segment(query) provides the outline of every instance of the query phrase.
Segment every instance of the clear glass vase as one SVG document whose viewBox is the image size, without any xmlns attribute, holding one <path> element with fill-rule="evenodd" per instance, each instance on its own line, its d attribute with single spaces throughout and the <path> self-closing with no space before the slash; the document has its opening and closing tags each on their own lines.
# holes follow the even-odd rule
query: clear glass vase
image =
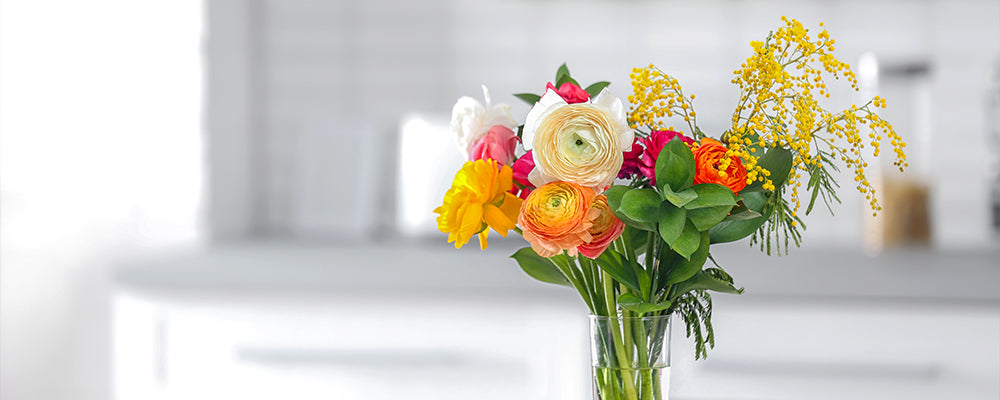
<svg viewBox="0 0 1000 400">
<path fill-rule="evenodd" d="M 669 387 L 670 343 L 670 316 L 634 317 L 592 316 L 590 317 L 594 400 L 667 400 Z"/>
</svg>

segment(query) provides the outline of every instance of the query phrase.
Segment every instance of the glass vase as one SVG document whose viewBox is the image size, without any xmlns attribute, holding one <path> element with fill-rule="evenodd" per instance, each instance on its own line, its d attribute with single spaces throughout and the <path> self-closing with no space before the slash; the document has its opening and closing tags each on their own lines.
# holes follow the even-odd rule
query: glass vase
<svg viewBox="0 0 1000 400">
<path fill-rule="evenodd" d="M 644 317 L 600 316 L 591 316 L 590 319 L 594 400 L 667 400 L 669 387 L 670 343 L 670 315 Z"/>
</svg>

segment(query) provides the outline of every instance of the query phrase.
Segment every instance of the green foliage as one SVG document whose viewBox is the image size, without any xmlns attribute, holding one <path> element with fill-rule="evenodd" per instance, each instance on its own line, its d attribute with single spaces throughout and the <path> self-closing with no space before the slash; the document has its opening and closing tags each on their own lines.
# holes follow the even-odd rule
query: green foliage
<svg viewBox="0 0 1000 400">
<path fill-rule="evenodd" d="M 530 93 L 518 93 L 513 95 L 524 102 L 531 106 L 532 106 L 540 100 L 541 96 L 536 94 Z"/>
<path fill-rule="evenodd" d="M 610 85 L 610 82 L 605 81 L 601 81 L 592 84 L 585 89 L 589 96 L 592 98 L 598 95 L 605 88 Z"/>
<path fill-rule="evenodd" d="M 618 297 L 617 302 L 622 308 L 636 313 L 640 315 L 664 310 L 670 308 L 673 304 L 670 302 L 664 302 L 652 303 L 644 301 L 643 299 L 631 293 L 625 293 Z"/>
<path fill-rule="evenodd" d="M 656 177 L 657 187 L 662 192 L 666 191 L 662 187 L 667 186 L 673 192 L 678 192 L 687 188 L 692 184 L 695 174 L 695 164 L 693 154 L 686 144 L 677 137 L 666 144 L 660 152 L 656 160 L 654 172 Z"/>
<path fill-rule="evenodd" d="M 687 217 L 687 211 L 683 208 L 676 207 L 668 201 L 663 201 L 660 205 L 659 213 L 658 230 L 660 236 L 668 246 L 673 246 L 681 235 L 683 231 Z"/>
<path fill-rule="evenodd" d="M 810 201 L 807 207 L 806 214 L 810 215 L 819 194 L 821 196 L 831 215 L 834 214 L 833 210 L 831 206 L 831 201 L 835 201 L 840 204 L 840 200 L 835 193 L 839 187 L 839 183 L 835 180 L 831 173 L 824 168 L 824 166 L 829 166 L 835 171 L 839 171 L 834 159 L 835 155 L 831 152 L 819 151 L 817 157 L 820 164 L 813 164 L 808 167 L 810 179 L 807 185 L 807 190 L 811 192 Z"/>
<path fill-rule="evenodd" d="M 743 207 L 742 213 L 734 210 L 733 214 L 729 216 L 719 223 L 708 230 L 712 243 L 722 243 L 740 240 L 757 232 L 760 227 L 767 221 L 768 215 L 763 212 L 764 206 L 768 199 L 768 193 L 756 191 L 754 192 L 741 192 Z"/>
<path fill-rule="evenodd" d="M 602 270 L 608 273 L 617 281 L 629 288 L 636 291 L 641 291 L 636 274 L 636 270 L 630 260 L 623 255 L 611 249 L 608 249 L 595 260 Z"/>
<path fill-rule="evenodd" d="M 657 223 L 661 199 L 653 189 L 631 189 L 622 196 L 618 209 L 628 218 L 634 221 L 646 223 Z"/>
<path fill-rule="evenodd" d="M 697 197 L 684 205 L 686 209 L 691 210 L 700 208 L 722 206 L 727 206 L 731 207 L 736 205 L 736 200 L 732 192 L 729 188 L 718 184 L 708 183 L 693 185 L 691 188 L 696 193 Z"/>
<path fill-rule="evenodd" d="M 563 274 L 550 259 L 540 256 L 530 247 L 524 247 L 510 256 L 517 261 L 522 270 L 530 276 L 542 282 L 551 283 L 570 287 L 570 283 Z"/>
<path fill-rule="evenodd" d="M 697 250 L 691 254 L 690 259 L 676 257 L 667 274 L 665 284 L 669 285 L 676 283 L 687 281 L 700 271 L 705 263 L 709 254 L 710 242 L 708 233 L 705 232 L 700 235 L 700 241 Z"/>
<path fill-rule="evenodd" d="M 555 83 L 555 87 L 558 88 L 564 83 L 569 82 L 579 86 L 576 80 L 572 78 L 567 66 L 564 62 L 558 69 L 556 73 Z"/>
</svg>

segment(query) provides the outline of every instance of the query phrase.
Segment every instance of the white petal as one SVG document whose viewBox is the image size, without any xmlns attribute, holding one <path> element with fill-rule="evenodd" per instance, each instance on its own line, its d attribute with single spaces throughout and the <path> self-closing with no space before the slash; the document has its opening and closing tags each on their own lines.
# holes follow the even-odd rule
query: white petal
<svg viewBox="0 0 1000 400">
<path fill-rule="evenodd" d="M 537 188 L 542 186 L 545 184 L 555 180 L 554 178 L 543 173 L 536 163 L 536 165 L 528 175 L 529 182 Z"/>
<path fill-rule="evenodd" d="M 460 97 L 453 108 L 450 126 L 456 144 L 463 157 L 468 157 L 469 150 L 481 134 L 486 132 L 480 128 L 486 111 L 482 104 L 478 101 L 470 97 Z"/>
<path fill-rule="evenodd" d="M 624 152 L 631 150 L 631 146 L 634 139 L 634 133 L 628 125 L 627 114 L 623 102 L 617 97 L 610 93 L 609 89 L 605 88 L 592 100 L 593 104 L 604 107 L 610 112 L 619 128 L 619 138 L 620 150 Z"/>
<path fill-rule="evenodd" d="M 531 150 L 533 147 L 534 134 L 542 118 L 549 112 L 559 107 L 567 105 L 567 103 L 554 91 L 547 90 L 541 98 L 531 109 L 525 119 L 524 128 L 522 135 L 522 142 L 526 150 Z"/>
</svg>

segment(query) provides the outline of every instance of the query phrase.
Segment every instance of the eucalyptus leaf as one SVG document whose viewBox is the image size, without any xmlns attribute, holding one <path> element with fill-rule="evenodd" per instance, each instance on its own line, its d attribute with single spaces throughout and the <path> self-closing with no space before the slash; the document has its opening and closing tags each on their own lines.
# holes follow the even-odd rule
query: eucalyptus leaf
<svg viewBox="0 0 1000 400">
<path fill-rule="evenodd" d="M 622 196 L 619 209 L 625 216 L 632 220 L 645 223 L 656 223 L 658 219 L 659 209 L 661 200 L 658 194 L 652 189 L 644 188 L 646 189 L 633 189 L 627 192 Z"/>
<path fill-rule="evenodd" d="M 663 241 L 672 247 L 676 241 L 681 235 L 687 220 L 687 210 L 675 206 L 668 201 L 663 201 L 660 206 L 658 225 L 658 231 Z"/>
<path fill-rule="evenodd" d="M 514 94 L 514 96 L 528 104 L 530 106 L 532 106 L 540 100 L 541 96 L 536 94 L 528 93 L 517 93 L 519 94 Z"/>
<path fill-rule="evenodd" d="M 571 286 L 568 280 L 550 259 L 539 256 L 531 247 L 525 247 L 514 253 L 511 257 L 517 261 L 522 270 L 530 276 L 538 280 L 543 282 L 567 286 Z"/>
<path fill-rule="evenodd" d="M 675 137 L 662 148 L 656 160 L 654 171 L 655 172 L 657 188 L 663 192 L 663 186 L 669 186 L 673 192 L 678 192 L 692 185 L 695 174 L 695 163 L 693 154 L 686 144 L 677 137 Z"/>
<path fill-rule="evenodd" d="M 689 279 L 701 270 L 707 259 L 711 242 L 707 231 L 700 234 L 700 241 L 699 246 L 689 259 L 677 258 L 668 272 L 666 284 L 668 285 L 684 281 Z"/>
<path fill-rule="evenodd" d="M 668 301 L 657 303 L 649 303 L 644 301 L 639 297 L 631 293 L 624 293 L 618 297 L 618 305 L 625 309 L 640 314 L 644 314 L 652 312 L 664 310 L 669 308 L 673 303 Z"/>
</svg>

